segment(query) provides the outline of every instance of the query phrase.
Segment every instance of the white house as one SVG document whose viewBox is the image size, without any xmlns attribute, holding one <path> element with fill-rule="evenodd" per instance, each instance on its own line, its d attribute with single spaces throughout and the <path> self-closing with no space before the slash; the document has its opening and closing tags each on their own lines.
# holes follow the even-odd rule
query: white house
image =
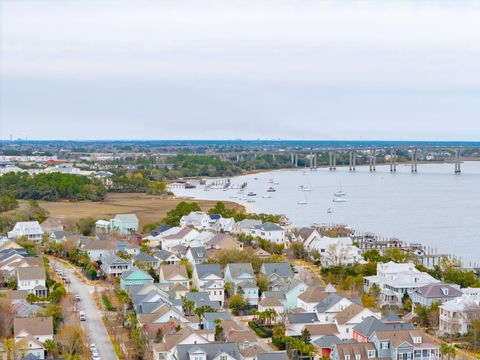
<svg viewBox="0 0 480 360">
<path fill-rule="evenodd" d="M 377 263 L 377 274 L 373 276 L 368 276 L 364 278 L 365 290 L 368 292 L 374 283 L 380 288 L 380 297 L 381 305 L 394 305 L 401 306 L 404 295 L 407 294 L 412 298 L 413 291 L 428 284 L 439 283 L 439 281 L 427 273 L 422 272 L 417 269 L 413 263 L 397 263 L 391 262 L 387 263 Z"/>
<path fill-rule="evenodd" d="M 161 283 L 169 283 L 172 287 L 177 284 L 182 286 L 188 290 L 189 286 L 189 281 L 185 265 L 179 264 L 173 264 L 169 265 L 161 265 L 159 272 L 159 279 Z"/>
<path fill-rule="evenodd" d="M 207 261 L 209 257 L 205 247 L 190 247 L 187 251 L 186 255 L 185 256 L 188 260 L 194 267 L 196 264 L 200 264 L 203 263 Z"/>
<path fill-rule="evenodd" d="M 18 290 L 25 290 L 29 293 L 34 294 L 40 297 L 45 297 L 48 295 L 48 291 L 46 287 L 46 278 L 45 269 L 42 265 L 38 267 L 21 267 L 17 268 L 17 286 Z"/>
<path fill-rule="evenodd" d="M 306 291 L 299 295 L 297 299 L 297 307 L 302 308 L 306 312 L 311 312 L 315 311 L 315 306 L 322 300 L 329 295 L 322 289 L 318 287 L 314 286 L 309 286 Z"/>
<path fill-rule="evenodd" d="M 232 232 L 238 234 L 252 235 L 253 230 L 254 226 L 261 225 L 262 223 L 260 220 L 246 219 L 240 221 L 235 223 L 232 229 Z"/>
<path fill-rule="evenodd" d="M 336 293 L 331 293 L 318 303 L 315 307 L 315 312 L 318 318 L 321 323 L 335 323 L 335 319 L 336 315 L 344 310 L 350 306 L 353 302 L 347 298 L 344 297 Z"/>
<path fill-rule="evenodd" d="M 199 211 L 193 211 L 186 215 L 181 217 L 180 222 L 180 226 L 182 227 L 191 226 L 196 228 L 197 229 L 201 230 L 210 229 L 211 219 L 209 215 L 203 212 Z"/>
<path fill-rule="evenodd" d="M 52 317 L 30 317 L 26 318 L 14 318 L 14 338 L 16 345 L 19 349 L 22 352 L 26 355 L 32 355 L 39 359 L 45 359 L 45 352 L 44 343 L 48 340 L 53 340 L 54 333 L 53 328 L 53 322 Z"/>
<path fill-rule="evenodd" d="M 274 243 L 279 244 L 284 244 L 285 240 L 285 230 L 277 224 L 271 222 L 267 222 L 260 225 L 254 225 L 250 235 L 262 238 Z"/>
<path fill-rule="evenodd" d="M 219 302 L 221 306 L 223 306 L 224 300 L 224 281 L 219 264 L 196 264 L 194 268 L 192 278 L 193 286 L 201 291 L 209 292 L 210 300 Z"/>
<path fill-rule="evenodd" d="M 346 340 L 353 338 L 353 328 L 359 324 L 363 321 L 368 317 L 372 316 L 378 319 L 381 319 L 381 314 L 373 312 L 369 309 L 355 303 L 352 304 L 340 312 L 335 315 L 335 323 L 339 331 L 339 337 Z"/>
<path fill-rule="evenodd" d="M 258 305 L 258 286 L 256 286 L 256 279 L 251 263 L 236 263 L 232 264 L 228 264 L 225 268 L 224 274 L 224 278 L 225 282 L 230 282 L 234 284 L 234 294 L 238 293 L 241 289 L 246 300 L 248 300 L 249 304 L 254 305 Z"/>
<path fill-rule="evenodd" d="M 83 245 L 82 250 L 87 253 L 91 261 L 101 261 L 106 258 L 110 257 L 116 253 L 117 249 L 117 245 L 115 242 L 107 240 L 92 240 Z"/>
<path fill-rule="evenodd" d="M 476 318 L 480 312 L 480 295 L 465 294 L 450 301 L 445 302 L 439 307 L 440 311 L 439 320 L 439 332 L 442 334 L 454 334 L 458 333 L 463 334 L 468 333 L 471 320 L 472 313 Z"/>
<path fill-rule="evenodd" d="M 332 238 L 325 236 L 317 236 L 315 230 L 304 244 L 306 250 L 310 251 L 317 250 L 321 256 L 320 260 L 323 266 L 334 266 L 352 264 L 357 262 L 362 263 L 364 262 L 360 249 L 353 245 L 353 240 L 349 237 L 342 237 Z"/>
<path fill-rule="evenodd" d="M 8 238 L 17 239 L 21 237 L 26 237 L 27 239 L 36 243 L 40 243 L 42 240 L 42 236 L 44 232 L 40 225 L 37 221 L 28 221 L 24 222 L 17 222 L 12 230 L 7 234 Z"/>
<path fill-rule="evenodd" d="M 125 272 L 129 270 L 131 266 L 130 262 L 114 254 L 110 256 L 102 259 L 101 269 L 103 273 L 107 276 L 119 277 Z"/>
<path fill-rule="evenodd" d="M 183 227 L 177 230 L 179 228 L 173 228 L 159 235 L 160 239 L 161 249 L 170 251 L 174 246 L 181 245 L 186 246 L 199 235 L 198 231 L 192 228 L 188 227 Z"/>
</svg>

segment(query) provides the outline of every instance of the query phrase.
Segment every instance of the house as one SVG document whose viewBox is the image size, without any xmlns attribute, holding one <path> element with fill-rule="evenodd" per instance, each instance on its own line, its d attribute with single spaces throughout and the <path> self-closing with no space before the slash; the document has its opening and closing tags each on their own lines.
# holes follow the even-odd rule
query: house
<svg viewBox="0 0 480 360">
<path fill-rule="evenodd" d="M 40 224 L 41 227 L 44 233 L 50 233 L 56 231 L 63 231 L 64 229 L 63 220 L 59 218 L 52 217 L 48 217 L 45 221 Z"/>
<path fill-rule="evenodd" d="M 252 233 L 254 226 L 261 225 L 262 223 L 260 220 L 246 219 L 236 222 L 232 229 L 232 233 L 239 234 L 252 235 Z"/>
<path fill-rule="evenodd" d="M 365 291 L 368 292 L 374 283 L 380 290 L 380 299 L 381 305 L 392 305 L 401 306 L 403 297 L 408 294 L 411 298 L 415 290 L 426 285 L 440 282 L 429 274 L 418 270 L 413 263 L 398 263 L 391 262 L 387 263 L 377 263 L 377 275 L 364 277 L 364 281 Z"/>
<path fill-rule="evenodd" d="M 281 314 L 285 312 L 285 309 L 284 304 L 277 299 L 278 298 L 264 298 L 258 302 L 258 312 L 262 312 L 269 309 L 275 310 L 276 314 Z"/>
<path fill-rule="evenodd" d="M 463 295 L 463 292 L 458 288 L 454 286 L 442 283 L 432 283 L 434 284 L 429 284 L 416 289 L 413 291 L 411 299 L 414 305 L 430 306 L 433 302 L 443 303 L 454 299 Z"/>
<path fill-rule="evenodd" d="M 178 331 L 172 334 L 166 334 L 160 342 L 153 342 L 151 345 L 153 355 L 153 359 L 159 359 L 172 360 L 176 359 L 177 346 L 181 346 L 185 345 L 193 346 L 189 344 L 207 344 L 213 341 L 214 331 L 208 330 L 196 330 L 187 325 Z M 156 324 L 149 323 L 148 328 L 155 327 Z"/>
<path fill-rule="evenodd" d="M 150 231 L 149 235 L 155 237 L 170 229 L 172 227 L 166 224 L 161 224 L 154 229 L 155 230 Z"/>
<path fill-rule="evenodd" d="M 474 292 L 469 291 L 465 294 L 450 301 L 445 302 L 439 306 L 440 311 L 439 320 L 439 334 L 455 334 L 457 333 L 464 334 L 468 333 L 470 324 L 470 312 L 478 313 L 480 306 L 480 296 Z"/>
<path fill-rule="evenodd" d="M 129 241 L 117 241 L 116 243 L 117 247 L 115 251 L 125 253 L 132 256 L 136 256 L 136 255 L 140 254 L 140 246 L 136 244 L 128 242 Z"/>
<path fill-rule="evenodd" d="M 218 232 L 227 233 L 233 232 L 232 231 L 235 224 L 235 220 L 232 218 L 225 218 L 221 217 L 218 219 L 210 226 L 211 230 Z M 212 218 L 213 214 L 209 216 Z"/>
<path fill-rule="evenodd" d="M 211 221 L 212 221 L 209 215 L 203 212 L 199 211 L 193 211 L 186 215 L 181 217 L 180 222 L 180 226 L 183 227 L 190 226 L 195 228 L 199 230 L 203 230 L 211 228 L 210 227 Z"/>
<path fill-rule="evenodd" d="M 295 228 L 290 231 L 286 235 L 286 239 L 288 243 L 291 243 L 297 241 L 302 243 L 306 249 L 311 250 L 309 246 L 315 239 L 321 238 L 321 234 L 314 228 L 303 227 L 301 228 Z"/>
<path fill-rule="evenodd" d="M 216 235 L 204 244 L 207 249 L 224 250 L 243 250 L 243 244 L 238 241 L 234 238 L 227 234 L 220 233 Z"/>
<path fill-rule="evenodd" d="M 201 291 L 199 292 L 189 292 L 185 294 L 186 299 L 194 302 L 196 308 L 204 306 L 209 306 L 216 310 L 220 310 L 220 306 L 218 302 L 216 301 L 211 301 L 208 292 Z"/>
<path fill-rule="evenodd" d="M 331 353 L 337 343 L 338 344 L 342 342 L 342 341 L 338 336 L 334 335 L 327 335 L 329 334 L 318 337 L 314 340 L 312 339 L 311 343 L 317 348 L 317 352 L 321 355 L 322 358 L 329 358 L 331 357 Z"/>
<path fill-rule="evenodd" d="M 335 315 L 335 323 L 339 330 L 339 337 L 342 339 L 353 339 L 353 328 L 369 317 L 375 317 L 379 318 L 382 316 L 378 313 L 375 313 L 369 309 L 355 303 L 352 303 L 347 307 L 343 310 L 339 312 Z"/>
<path fill-rule="evenodd" d="M 272 291 L 266 291 L 262 294 L 262 298 L 266 298 L 271 297 L 278 299 L 284 306 L 285 310 L 289 310 L 297 307 L 297 301 L 298 296 L 304 292 L 307 288 L 306 284 L 296 279 L 294 279 L 289 283 L 276 290 Z"/>
<path fill-rule="evenodd" d="M 259 353 L 255 358 L 255 360 L 288 360 L 288 357 L 286 351 L 273 351 L 271 352 Z"/>
<path fill-rule="evenodd" d="M 185 265 L 179 264 L 173 264 L 171 265 L 161 265 L 159 271 L 159 279 L 161 283 L 167 283 L 173 286 L 178 284 L 182 286 L 188 290 L 189 288 L 189 280 L 186 269 Z"/>
<path fill-rule="evenodd" d="M 140 252 L 139 254 L 135 255 L 132 259 L 133 263 L 138 265 L 143 268 L 147 269 L 149 268 L 156 269 L 158 268 L 160 264 L 160 260 L 156 257 L 144 252 Z"/>
<path fill-rule="evenodd" d="M 363 343 L 342 342 L 334 345 L 330 355 L 330 360 L 372 360 L 380 358 L 377 354 L 377 351 L 374 344 L 369 342 Z M 397 358 L 391 358 L 391 360 L 397 360 Z M 403 358 L 398 358 L 399 360 Z M 407 358 L 404 359 L 407 360 Z"/>
<path fill-rule="evenodd" d="M 46 297 L 48 294 L 48 290 L 46 287 L 46 279 L 45 268 L 42 266 L 38 267 L 21 267 L 17 268 L 17 286 L 18 290 L 26 290 L 29 294 L 34 294 L 39 297 Z"/>
<path fill-rule="evenodd" d="M 235 263 L 233 264 L 229 264 L 225 267 L 224 276 L 225 283 L 229 282 L 234 284 L 234 294 L 238 293 L 240 290 L 251 305 L 258 305 L 258 286 L 256 286 L 256 279 L 251 263 Z"/>
<path fill-rule="evenodd" d="M 100 267 L 102 271 L 106 276 L 110 276 L 117 277 L 121 276 L 124 272 L 129 270 L 131 265 L 129 261 L 122 258 L 114 254 L 103 259 Z"/>
<path fill-rule="evenodd" d="M 49 239 L 54 242 L 59 243 L 65 242 L 68 238 L 70 234 L 69 232 L 62 230 L 56 230 L 49 232 Z"/>
<path fill-rule="evenodd" d="M 105 234 L 110 232 L 112 228 L 111 227 L 111 222 L 107 220 L 97 220 L 95 224 L 96 232 L 96 234 Z"/>
<path fill-rule="evenodd" d="M 267 259 L 271 257 L 271 254 L 267 251 L 260 248 L 259 248 L 255 250 L 254 255 L 258 257 L 263 260 L 263 259 Z"/>
<path fill-rule="evenodd" d="M 351 264 L 364 262 L 360 249 L 353 245 L 353 240 L 349 237 L 339 237 L 333 238 L 325 236 L 321 236 L 316 230 L 306 228 L 309 230 L 302 230 L 301 234 L 306 237 L 304 244 L 305 249 L 309 252 L 316 250 L 320 253 L 320 260 L 323 266 L 334 266 Z"/>
<path fill-rule="evenodd" d="M 224 281 L 219 264 L 196 264 L 193 271 L 192 281 L 194 287 L 201 291 L 207 291 L 210 297 L 210 300 L 219 302 L 221 306 L 223 306 L 224 300 Z"/>
<path fill-rule="evenodd" d="M 402 359 L 424 359 L 436 360 L 440 358 L 440 353 L 438 344 L 429 341 L 425 334 L 417 330 L 388 330 L 386 331 L 375 331 L 370 337 L 370 342 L 374 344 L 379 358 Z"/>
<path fill-rule="evenodd" d="M 293 279 L 294 275 L 292 268 L 288 262 L 284 262 L 280 263 L 263 263 L 260 270 L 260 273 L 266 276 L 268 281 L 268 288 L 273 290 L 280 287 L 290 283 Z"/>
<path fill-rule="evenodd" d="M 120 280 L 120 286 L 124 291 L 127 287 L 137 285 L 143 286 L 149 284 L 153 284 L 154 280 L 152 276 L 145 272 L 135 267 L 133 267 L 128 270 L 122 272 Z"/>
<path fill-rule="evenodd" d="M 323 323 L 335 323 L 335 316 L 342 311 L 348 307 L 353 303 L 351 300 L 336 293 L 329 293 L 329 295 L 319 302 L 315 307 L 315 311 L 319 319 Z"/>
<path fill-rule="evenodd" d="M 138 231 L 139 221 L 138 217 L 134 214 L 117 214 L 114 218 L 110 220 L 111 228 L 112 231 L 116 231 L 120 234 L 126 234 Z"/>
<path fill-rule="evenodd" d="M 18 239 L 22 237 L 26 237 L 30 241 L 37 243 L 41 243 L 44 232 L 40 225 L 37 221 L 26 221 L 24 222 L 17 222 L 12 230 L 7 234 L 8 238 L 14 239 Z"/>
<path fill-rule="evenodd" d="M 175 360 L 243 360 L 238 344 L 234 343 L 215 343 L 199 344 L 192 343 L 190 344 L 182 344 L 177 346 L 175 356 Z"/>
<path fill-rule="evenodd" d="M 207 261 L 209 257 L 205 247 L 191 247 L 187 250 L 186 257 L 191 264 L 194 265 L 203 263 Z"/>
<path fill-rule="evenodd" d="M 406 322 L 402 322 L 396 321 L 393 323 L 388 322 L 388 319 L 383 318 L 379 319 L 374 316 L 369 316 L 361 322 L 353 327 L 352 332 L 352 337 L 354 341 L 361 342 L 368 342 L 370 337 L 373 333 L 377 331 L 394 330 L 413 330 L 413 324 Z"/>
<path fill-rule="evenodd" d="M 215 323 L 216 319 L 217 320 L 223 321 L 232 320 L 232 315 L 228 312 L 207 312 L 202 315 L 202 322 L 205 330 L 206 329 L 215 329 L 216 324 Z"/>
<path fill-rule="evenodd" d="M 115 254 L 117 249 L 117 245 L 114 241 L 108 240 L 90 240 L 86 243 L 80 248 L 87 253 L 91 261 L 101 261 L 106 258 L 110 257 Z"/>
<path fill-rule="evenodd" d="M 155 323 L 157 324 L 169 322 L 173 319 L 177 319 L 181 324 L 188 324 L 189 320 L 175 307 L 165 303 L 156 308 L 154 312 L 148 313 L 143 313 L 138 315 L 138 320 L 140 327 L 147 323 Z"/>
<path fill-rule="evenodd" d="M 277 244 L 284 244 L 285 240 L 285 230 L 277 224 L 271 222 L 267 222 L 259 225 L 254 225 L 251 234 L 252 236 L 261 238 Z"/>
<path fill-rule="evenodd" d="M 313 342 L 318 339 L 329 335 L 339 336 L 339 331 L 338 327 L 334 324 L 307 324 L 303 327 L 310 333 L 311 341 Z"/>
<path fill-rule="evenodd" d="M 192 228 L 188 227 L 184 227 L 180 228 L 172 228 L 160 235 L 161 237 L 160 241 L 162 249 L 171 251 L 172 248 L 178 245 L 186 246 L 199 235 L 198 231 Z"/>
<path fill-rule="evenodd" d="M 152 255 L 160 261 L 160 263 L 171 264 L 177 264 L 180 262 L 180 258 L 175 254 L 169 251 L 165 250 L 158 250 Z"/>
<path fill-rule="evenodd" d="M 53 321 L 52 317 L 34 317 L 30 318 L 14 318 L 14 338 L 17 348 L 27 356 L 34 356 L 38 359 L 45 359 L 45 352 L 44 343 L 48 340 L 53 340 L 54 333 L 53 330 Z"/>
<path fill-rule="evenodd" d="M 306 312 L 310 312 L 314 311 L 315 306 L 328 295 L 322 288 L 315 286 L 309 286 L 303 293 L 298 296 L 297 301 L 297 307 L 303 308 Z"/>
<path fill-rule="evenodd" d="M 315 323 L 320 324 L 319 320 L 315 312 L 306 313 L 308 312 L 296 313 L 287 313 L 287 319 L 285 325 L 286 330 L 285 335 L 290 336 L 300 336 L 302 331 L 306 325 L 315 324 Z"/>
</svg>

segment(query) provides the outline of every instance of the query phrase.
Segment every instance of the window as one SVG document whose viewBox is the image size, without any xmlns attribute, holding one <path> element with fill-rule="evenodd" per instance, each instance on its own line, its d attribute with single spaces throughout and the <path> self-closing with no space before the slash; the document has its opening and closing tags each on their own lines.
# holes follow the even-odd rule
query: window
<svg viewBox="0 0 480 360">
<path fill-rule="evenodd" d="M 368 358 L 375 358 L 375 350 L 368 350 L 367 354 Z"/>
<path fill-rule="evenodd" d="M 350 329 L 347 327 L 346 330 L 347 335 L 348 334 Z"/>
<path fill-rule="evenodd" d="M 355 360 L 360 360 L 361 359 L 361 355 L 359 354 L 355 354 Z"/>
<path fill-rule="evenodd" d="M 350 360 L 350 355 L 345 355 L 344 360 Z"/>
<path fill-rule="evenodd" d="M 420 344 L 422 342 L 422 338 L 420 337 L 414 337 L 413 341 L 414 341 L 415 344 Z"/>
<path fill-rule="evenodd" d="M 389 347 L 389 342 L 381 342 L 381 344 L 380 348 L 383 349 L 388 349 Z"/>
<path fill-rule="evenodd" d="M 220 360 L 227 360 L 228 359 L 227 355 L 221 355 L 220 358 Z"/>
</svg>

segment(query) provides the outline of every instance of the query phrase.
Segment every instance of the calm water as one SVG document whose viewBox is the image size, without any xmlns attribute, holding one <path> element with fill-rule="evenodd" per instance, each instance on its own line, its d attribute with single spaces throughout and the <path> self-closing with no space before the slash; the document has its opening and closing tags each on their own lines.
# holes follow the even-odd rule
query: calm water
<svg viewBox="0 0 480 360">
<path fill-rule="evenodd" d="M 462 175 L 453 175 L 453 164 L 439 164 L 419 165 L 417 174 L 410 173 L 410 167 L 406 165 L 397 166 L 397 172 L 392 174 L 387 166 L 377 166 L 376 173 L 370 173 L 366 167 L 358 167 L 356 172 L 350 172 L 344 168 L 338 168 L 334 173 L 325 168 L 312 171 L 303 169 L 278 171 L 237 177 L 232 180 L 233 184 L 248 183 L 245 194 L 250 191 L 256 192 L 255 203 L 250 203 L 230 196 L 247 197 L 237 194 L 237 190 L 224 191 L 220 190 L 203 191 L 203 188 L 174 190 L 177 195 L 191 196 L 200 199 L 212 199 L 236 201 L 256 212 L 278 213 L 285 214 L 294 226 L 307 226 L 313 223 L 336 223 L 345 224 L 360 231 L 371 231 L 381 236 L 396 237 L 408 242 L 418 242 L 431 247 L 437 248 L 439 253 L 449 253 L 461 256 L 467 266 L 472 262 L 480 262 L 480 163 L 471 162 L 462 164 Z M 347 203 L 333 203 L 333 193 L 341 189 L 347 193 Z M 277 190 L 270 199 L 263 198 L 269 185 L 270 178 L 279 185 L 273 185 Z M 301 185 L 312 187 L 312 192 L 302 192 L 297 188 Z M 297 201 L 308 201 L 307 205 L 298 205 Z M 332 213 L 327 213 L 327 208 L 332 208 Z"/>
</svg>

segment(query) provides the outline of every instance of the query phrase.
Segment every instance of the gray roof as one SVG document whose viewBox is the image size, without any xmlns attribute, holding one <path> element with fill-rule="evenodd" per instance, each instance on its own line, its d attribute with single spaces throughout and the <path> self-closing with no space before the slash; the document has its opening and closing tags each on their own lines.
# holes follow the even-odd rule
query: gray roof
<svg viewBox="0 0 480 360">
<path fill-rule="evenodd" d="M 207 354 L 206 360 L 213 360 L 215 357 L 224 352 L 228 354 L 232 357 L 237 360 L 241 360 L 243 358 L 239 350 L 238 344 L 234 343 L 209 343 L 205 344 L 183 344 L 177 345 L 176 354 L 177 354 L 176 358 L 179 360 L 190 360 L 189 352 L 194 349 L 198 351 L 201 350 Z"/>
<path fill-rule="evenodd" d="M 401 323 L 387 324 L 376 318 L 372 316 L 366 318 L 352 329 L 356 332 L 367 337 L 368 337 L 377 331 L 398 330 L 409 330 L 413 329 L 413 325 L 410 323 Z"/>
<path fill-rule="evenodd" d="M 116 255 L 112 255 L 102 260 L 102 265 L 110 266 L 111 265 L 116 263 L 119 264 L 128 264 L 130 263 L 126 260 Z"/>
<path fill-rule="evenodd" d="M 216 276 L 222 277 L 221 269 L 219 264 L 196 264 L 195 266 L 199 279 L 201 279 L 211 274 L 218 275 Z"/>
<path fill-rule="evenodd" d="M 123 222 L 137 222 L 139 221 L 137 216 L 134 214 L 117 214 L 114 219 Z"/>
<path fill-rule="evenodd" d="M 218 319 L 223 321 L 232 319 L 231 314 L 228 312 L 208 312 L 204 314 L 203 317 L 206 321 L 214 321 Z"/>
<path fill-rule="evenodd" d="M 207 244 L 214 245 L 218 244 L 220 242 L 224 239 L 231 236 L 227 235 L 229 234 L 224 234 L 220 233 L 215 235 L 209 240 L 208 240 Z"/>
<path fill-rule="evenodd" d="M 69 232 L 61 230 L 57 230 L 59 231 L 52 231 L 52 233 L 55 237 L 55 238 L 59 239 L 69 236 L 70 234 Z"/>
<path fill-rule="evenodd" d="M 288 360 L 288 359 L 286 351 L 278 351 L 274 352 L 270 352 L 257 354 L 256 357 L 257 360 Z"/>
<path fill-rule="evenodd" d="M 312 342 L 315 344 L 319 347 L 322 348 L 328 348 L 332 349 L 335 345 L 342 342 L 342 340 L 341 339 L 334 335 L 326 335 L 321 337 L 314 341 Z"/>
<path fill-rule="evenodd" d="M 344 297 L 335 293 L 331 293 L 324 299 L 318 304 L 316 305 L 315 309 L 318 313 L 322 313 L 326 311 L 334 305 L 343 299 Z"/>
<path fill-rule="evenodd" d="M 209 295 L 207 292 L 189 292 L 185 294 L 186 299 L 195 301 L 208 301 L 210 300 Z"/>
<path fill-rule="evenodd" d="M 288 315 L 288 319 L 290 324 L 304 324 L 318 322 L 318 318 L 316 313 L 315 312 L 311 312 L 307 313 L 289 313 Z"/>
<path fill-rule="evenodd" d="M 301 237 L 304 241 L 309 237 L 310 237 L 312 233 L 316 231 L 314 228 L 303 227 L 294 230 L 294 234 L 298 237 Z"/>
<path fill-rule="evenodd" d="M 264 263 L 262 266 L 262 271 L 268 276 L 274 274 L 276 274 L 282 277 L 293 277 L 294 275 L 289 262 L 283 262 L 281 263 Z"/>
<path fill-rule="evenodd" d="M 270 222 L 266 222 L 260 225 L 254 225 L 253 228 L 258 230 L 265 231 L 280 231 L 284 229 L 277 224 Z"/>
<path fill-rule="evenodd" d="M 208 258 L 208 254 L 205 248 L 203 247 L 191 247 L 190 250 L 191 253 L 193 258 L 196 260 L 207 260 Z"/>
<path fill-rule="evenodd" d="M 232 263 L 226 265 L 226 268 L 228 268 L 233 279 L 240 275 L 244 273 L 254 276 L 254 272 L 251 263 Z"/>
<path fill-rule="evenodd" d="M 420 287 L 414 291 L 423 297 L 428 298 L 452 298 L 462 296 L 463 294 L 461 291 L 455 288 L 450 285 L 442 283 L 433 283 Z M 446 289 L 447 294 L 443 293 Z"/>
<path fill-rule="evenodd" d="M 160 258 L 162 260 L 167 260 L 173 253 L 166 250 L 159 250 L 154 253 L 155 257 Z"/>
<path fill-rule="evenodd" d="M 133 257 L 134 262 L 135 261 L 144 262 L 158 262 L 159 260 L 153 256 L 149 254 L 144 252 L 140 252 L 139 254 Z"/>
</svg>

